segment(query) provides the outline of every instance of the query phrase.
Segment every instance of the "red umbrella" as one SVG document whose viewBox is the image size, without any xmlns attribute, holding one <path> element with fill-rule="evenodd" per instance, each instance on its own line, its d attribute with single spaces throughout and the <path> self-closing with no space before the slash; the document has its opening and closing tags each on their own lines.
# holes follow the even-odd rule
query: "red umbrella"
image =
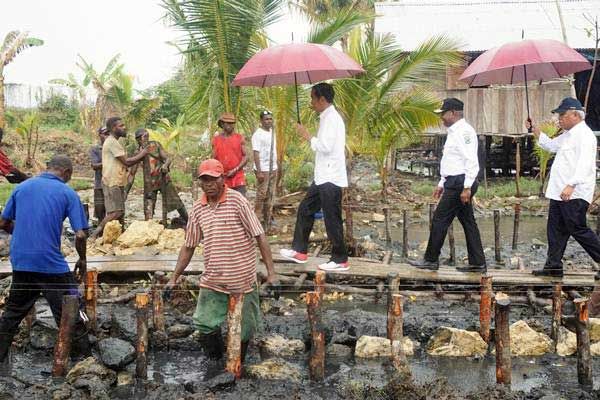
<svg viewBox="0 0 600 400">
<path fill-rule="evenodd" d="M 525 40 L 505 44 L 487 51 L 482 54 L 468 66 L 459 79 L 466 82 L 471 86 L 484 86 L 492 84 L 512 84 L 520 82 L 525 83 L 528 120 L 529 118 L 529 102 L 527 86 L 527 80 L 540 80 L 556 78 L 592 68 L 591 64 L 581 55 L 571 48 L 561 42 L 554 40 L 542 39 L 544 40 Z"/>
<path fill-rule="evenodd" d="M 232 83 L 233 86 L 248 86 L 263 87 L 296 84 L 296 105 L 299 123 L 299 109 L 297 93 L 297 84 L 314 83 L 325 80 L 332 79 L 347 78 L 364 72 L 363 68 L 354 60 L 345 53 L 330 46 L 320 44 L 306 43 L 301 44 L 291 43 L 293 44 L 280 45 L 267 48 L 259 52 L 249 59 L 236 76 Z"/>
</svg>

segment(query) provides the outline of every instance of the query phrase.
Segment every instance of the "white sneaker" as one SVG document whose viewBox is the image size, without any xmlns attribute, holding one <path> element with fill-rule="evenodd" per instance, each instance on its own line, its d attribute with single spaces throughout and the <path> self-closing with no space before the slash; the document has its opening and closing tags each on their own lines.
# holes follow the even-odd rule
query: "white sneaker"
<svg viewBox="0 0 600 400">
<path fill-rule="evenodd" d="M 348 262 L 342 263 L 336 263 L 332 261 L 329 261 L 329 262 L 321 264 L 317 267 L 321 270 L 328 271 L 348 271 L 349 269 L 349 264 Z"/>
<path fill-rule="evenodd" d="M 291 249 L 281 249 L 280 251 L 280 255 L 284 258 L 290 261 L 292 261 L 296 263 L 303 264 L 307 262 L 308 258 L 307 254 L 305 254 L 299 253 Z"/>
</svg>

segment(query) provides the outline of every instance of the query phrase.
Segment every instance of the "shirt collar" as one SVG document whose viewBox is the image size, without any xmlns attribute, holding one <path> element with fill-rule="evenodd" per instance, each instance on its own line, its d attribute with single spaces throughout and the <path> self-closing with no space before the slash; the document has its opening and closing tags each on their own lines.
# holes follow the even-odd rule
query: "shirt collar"
<svg viewBox="0 0 600 400">
<path fill-rule="evenodd" d="M 330 113 L 335 110 L 335 108 L 333 104 L 330 104 L 327 108 L 320 113 L 320 118 L 322 118 L 324 117 Z"/>
<path fill-rule="evenodd" d="M 466 122 L 464 118 L 461 118 L 452 125 L 446 129 L 449 131 L 453 131 L 452 132 L 459 128 Z"/>
<path fill-rule="evenodd" d="M 227 192 L 229 189 L 225 186 L 222 194 L 218 200 L 218 203 L 224 203 L 226 200 Z M 208 204 L 208 200 L 206 195 L 207 194 L 203 193 L 200 200 L 201 204 L 204 206 Z"/>
<path fill-rule="evenodd" d="M 587 126 L 584 120 L 583 120 L 571 128 L 568 132 L 576 132 L 580 130 L 586 126 Z"/>
<path fill-rule="evenodd" d="M 39 176 L 40 178 L 53 179 L 59 180 L 59 181 L 64 183 L 64 182 L 61 178 L 54 174 L 47 172 L 42 172 Z"/>
</svg>

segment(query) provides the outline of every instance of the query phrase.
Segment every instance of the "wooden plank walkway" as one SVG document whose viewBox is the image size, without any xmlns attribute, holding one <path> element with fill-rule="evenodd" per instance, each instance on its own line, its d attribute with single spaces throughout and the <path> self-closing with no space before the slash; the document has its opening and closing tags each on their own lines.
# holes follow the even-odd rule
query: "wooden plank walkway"
<svg viewBox="0 0 600 400">
<path fill-rule="evenodd" d="M 442 266 L 438 271 L 430 271 L 417 269 L 408 264 L 396 263 L 387 265 L 377 261 L 361 258 L 350 258 L 350 271 L 342 272 L 328 272 L 329 275 L 385 279 L 390 272 L 396 272 L 401 280 L 407 282 L 422 282 L 468 284 L 478 285 L 480 281 L 480 274 L 457 272 L 454 268 Z M 88 269 L 95 268 L 101 273 L 147 272 L 151 273 L 157 271 L 173 272 L 176 264 L 177 254 L 171 255 L 143 256 L 97 256 L 88 258 Z M 534 276 L 528 271 L 497 269 L 489 268 L 488 273 L 493 279 L 494 284 L 501 285 L 534 286 L 549 286 L 558 281 L 556 278 L 538 277 Z M 277 273 L 285 275 L 307 273 L 311 275 L 316 271 L 319 264 L 327 261 L 326 257 L 310 258 L 308 264 L 297 264 L 284 260 L 279 255 L 274 255 L 275 268 Z M 595 286 L 594 272 L 588 271 L 567 271 L 561 283 L 566 286 Z M 204 271 L 203 257 L 199 255 L 194 257 L 187 268 L 186 273 L 198 274 Z M 9 261 L 0 262 L 0 276 L 9 275 L 13 272 Z M 72 270 L 77 259 L 70 256 L 67 260 Z M 259 262 L 257 268 L 259 272 L 266 272 L 263 264 Z"/>
</svg>

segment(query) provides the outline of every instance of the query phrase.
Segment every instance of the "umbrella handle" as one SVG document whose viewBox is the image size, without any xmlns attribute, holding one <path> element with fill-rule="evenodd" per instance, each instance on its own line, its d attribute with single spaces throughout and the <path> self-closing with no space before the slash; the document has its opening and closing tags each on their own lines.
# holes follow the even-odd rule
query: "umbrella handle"
<svg viewBox="0 0 600 400">
<path fill-rule="evenodd" d="M 294 81 L 295 93 L 296 105 L 297 119 L 297 123 L 300 124 L 301 124 L 300 116 L 299 111 L 299 104 L 298 93 L 297 76 L 295 71 L 294 73 Z"/>
</svg>

